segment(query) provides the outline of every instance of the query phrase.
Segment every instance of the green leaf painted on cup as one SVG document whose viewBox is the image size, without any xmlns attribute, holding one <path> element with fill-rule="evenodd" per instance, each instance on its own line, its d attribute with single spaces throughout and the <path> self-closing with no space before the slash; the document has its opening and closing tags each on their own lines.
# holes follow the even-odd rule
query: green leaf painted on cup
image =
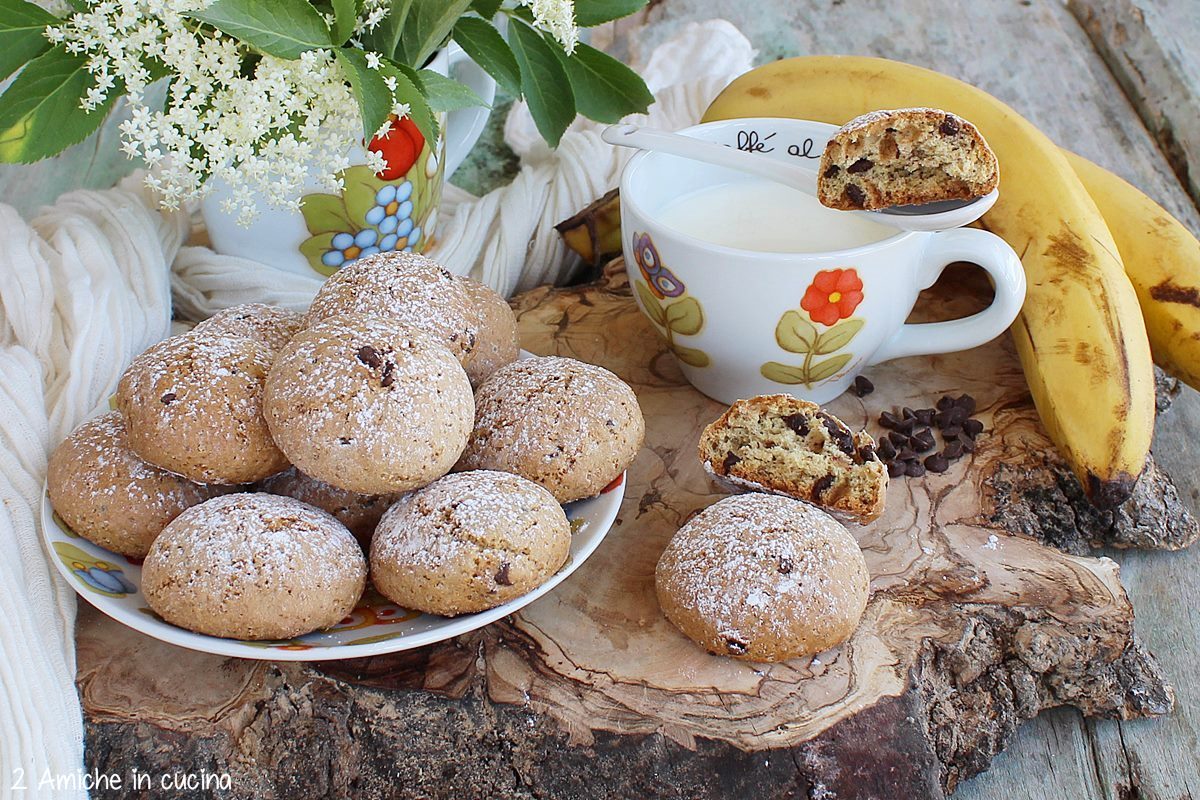
<svg viewBox="0 0 1200 800">
<path fill-rule="evenodd" d="M 314 271 L 322 275 L 329 276 L 336 272 L 338 268 L 326 266 L 321 259 L 327 251 L 333 249 L 332 242 L 333 233 L 328 232 L 312 236 L 300 244 L 299 250 Z"/>
<path fill-rule="evenodd" d="M 851 360 L 851 354 L 846 353 L 812 364 L 809 368 L 806 382 L 811 383 L 822 381 L 833 376 L 844 367 Z"/>
<path fill-rule="evenodd" d="M 349 168 L 343 172 L 343 187 L 342 200 L 350 226 L 349 230 L 356 231 L 368 226 L 366 215 L 375 205 L 376 192 L 386 183 L 373 173 L 371 169 L 363 164 Z"/>
<path fill-rule="evenodd" d="M 354 227 L 349 219 L 340 197 L 331 194 L 313 193 L 304 196 L 301 209 L 308 231 L 314 235 L 322 233 L 333 233 L 350 230 Z"/>
<path fill-rule="evenodd" d="M 673 345 L 672 349 L 678 360 L 692 367 L 701 368 L 709 366 L 710 362 L 709 356 L 703 351 L 696 349 Z"/>
<path fill-rule="evenodd" d="M 789 310 L 783 314 L 776 328 L 775 336 L 780 347 L 789 352 L 802 354 L 810 351 L 819 336 L 814 325 L 799 312 L 795 310 Z"/>
<path fill-rule="evenodd" d="M 855 318 L 843 321 L 818 336 L 813 349 L 816 354 L 825 355 L 832 353 L 846 346 L 863 327 L 865 323 L 864 320 Z"/>
<path fill-rule="evenodd" d="M 644 308 L 647 314 L 654 323 L 662 327 L 667 327 L 667 315 L 659 303 L 657 299 L 645 284 L 640 281 L 635 281 L 636 290 Z"/>
<path fill-rule="evenodd" d="M 760 369 L 761 374 L 769 380 L 779 383 L 791 385 L 802 384 L 809 382 L 802 367 L 791 366 L 777 362 L 772 361 L 763 364 Z"/>
<path fill-rule="evenodd" d="M 701 305 L 695 298 L 685 297 L 666 306 L 665 311 L 666 325 L 677 334 L 686 335 L 697 335 L 703 327 L 704 321 Z"/>
</svg>

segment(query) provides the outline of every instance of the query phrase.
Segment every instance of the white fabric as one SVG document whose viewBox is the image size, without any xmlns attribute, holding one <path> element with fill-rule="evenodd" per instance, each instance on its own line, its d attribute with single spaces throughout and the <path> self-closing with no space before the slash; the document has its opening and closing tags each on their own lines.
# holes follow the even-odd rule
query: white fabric
<svg viewBox="0 0 1200 800">
<path fill-rule="evenodd" d="M 303 309 L 319 286 L 319 280 L 273 270 L 255 262 L 218 255 L 203 247 L 180 247 L 190 232 L 187 215 L 158 213 L 131 180 L 112 190 L 71 192 L 27 223 L 10 207 L 0 204 L 0 554 L 0 799 L 75 796 L 38 787 L 40 779 L 75 775 L 82 767 L 82 719 L 74 684 L 74 593 L 57 574 L 39 536 L 40 503 L 48 450 L 107 400 L 130 358 L 171 332 L 172 296 L 177 317 L 196 320 L 235 303 L 256 301 Z M 539 138 L 524 106 L 517 105 L 506 122 L 506 138 L 524 164 L 514 182 L 477 199 L 450 187 L 442 213 L 442 244 L 435 256 L 460 274 L 474 274 L 505 294 L 564 277 L 570 266 L 553 225 L 616 185 L 628 152 L 618 152 L 598 139 L 596 124 L 578 120 L 552 153 Z M 672 130 L 695 123 L 710 99 L 731 79 L 749 68 L 754 54 L 747 40 L 726 21 L 692 24 L 656 50 L 640 70 L 658 99 L 649 115 L 638 120 Z M 27 790 L 13 788 L 18 768 Z"/>
</svg>

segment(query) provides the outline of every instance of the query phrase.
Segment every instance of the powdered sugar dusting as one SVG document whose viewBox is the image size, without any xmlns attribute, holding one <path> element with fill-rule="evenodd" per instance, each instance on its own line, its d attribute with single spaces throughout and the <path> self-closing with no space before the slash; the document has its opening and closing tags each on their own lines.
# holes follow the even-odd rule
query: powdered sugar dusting
<svg viewBox="0 0 1200 800">
<path fill-rule="evenodd" d="M 233 306 L 222 310 L 197 324 L 191 331 L 196 334 L 206 335 L 215 334 L 236 336 L 256 340 L 266 345 L 272 352 L 276 352 L 302 329 L 304 322 L 303 315 L 287 309 L 260 303 L 248 303 Z"/>
</svg>

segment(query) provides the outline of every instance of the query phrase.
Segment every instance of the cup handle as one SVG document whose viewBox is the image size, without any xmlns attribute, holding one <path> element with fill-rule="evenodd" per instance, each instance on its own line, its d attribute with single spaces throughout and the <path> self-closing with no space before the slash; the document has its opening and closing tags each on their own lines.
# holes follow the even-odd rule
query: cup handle
<svg viewBox="0 0 1200 800">
<path fill-rule="evenodd" d="M 954 352 L 972 348 L 990 341 L 1009 327 L 1019 312 L 1025 297 L 1026 285 L 1025 276 L 1019 258 L 1009 245 L 993 233 L 972 229 L 955 229 L 936 233 L 925 254 L 918 275 L 922 289 L 931 286 L 948 265 L 958 261 L 968 261 L 979 265 L 988 273 L 995 287 L 995 296 L 991 305 L 982 311 L 967 317 L 951 321 L 903 325 L 872 357 L 869 363 L 873 364 L 908 356 Z"/>
<path fill-rule="evenodd" d="M 495 96 L 496 86 L 494 79 L 473 61 L 457 43 L 451 41 L 448 46 L 448 71 L 452 77 L 470 87 L 487 105 L 461 109 L 449 112 L 445 128 L 445 174 L 448 178 L 465 159 L 485 128 Z"/>
</svg>

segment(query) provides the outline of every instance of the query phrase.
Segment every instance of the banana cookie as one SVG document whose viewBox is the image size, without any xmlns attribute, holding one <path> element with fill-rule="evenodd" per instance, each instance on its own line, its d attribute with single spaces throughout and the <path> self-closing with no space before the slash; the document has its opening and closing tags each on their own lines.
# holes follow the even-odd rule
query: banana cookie
<svg viewBox="0 0 1200 800">
<path fill-rule="evenodd" d="M 333 318 L 301 332 L 278 354 L 266 383 L 264 410 L 272 436 L 291 462 L 310 476 L 343 489 L 363 494 L 387 494 L 419 488 L 448 472 L 462 453 L 471 429 L 474 407 L 469 379 L 458 361 L 438 340 L 398 322 L 375 316 Z"/>
<path fill-rule="evenodd" d="M 868 599 L 869 576 L 861 549 L 846 529 L 826 513 L 798 500 L 763 494 L 747 494 L 726 498 L 696 515 L 675 534 L 661 556 L 655 572 L 656 594 L 665 616 L 689 638 L 713 654 L 760 662 L 773 662 L 819 653 L 847 640 L 857 628 Z"/>
<path fill-rule="evenodd" d="M 520 351 L 517 321 L 511 307 L 501 296 L 482 283 L 470 278 L 458 278 L 472 302 L 478 321 L 478 331 L 476 345 L 463 364 L 473 387 L 477 387 L 498 368 L 518 359 Z"/>
<path fill-rule="evenodd" d="M 815 404 L 784 394 L 775 394 L 736 401 L 722 416 L 705 428 L 699 443 L 699 455 L 707 472 L 737 489 L 775 492 L 800 499 L 849 516 L 863 524 L 877 518 L 884 509 L 888 479 L 887 468 L 876 453 L 874 439 L 864 431 L 853 433 L 844 423 Z"/>
<path fill-rule="evenodd" d="M 902 205 L 981 197 L 996 188 L 999 178 L 998 160 L 976 127 L 955 114 L 931 108 L 907 108 L 871 112 L 852 120 L 836 132 L 827 144 L 818 167 L 818 198 L 823 205 L 839 210 L 876 209 Z"/>
<path fill-rule="evenodd" d="M 216 334 L 239 336 L 256 340 L 267 346 L 272 353 L 276 353 L 302 329 L 304 321 L 303 314 L 286 309 L 259 303 L 247 303 L 226 308 L 197 324 L 192 332 L 199 335 Z"/>
<path fill-rule="evenodd" d="M 57 513 L 76 534 L 108 550 L 137 559 L 145 557 L 151 544 L 167 524 L 188 508 L 229 491 L 228 487 L 195 483 L 144 461 L 129 448 L 124 421 L 118 412 L 110 412 L 81 424 L 55 450 L 49 458 L 47 485 L 51 503 Z"/>
<path fill-rule="evenodd" d="M 219 333 L 198 335 L 191 333 L 160 341 L 133 360 L 119 382 L 116 401 L 127 425 L 129 446 L 144 460 L 198 482 L 230 484 L 251 483 L 287 468 L 288 461 L 274 443 L 262 414 L 263 389 L 273 355 L 266 345 L 254 339 Z"/>
<path fill-rule="evenodd" d="M 449 475 L 399 500 L 384 516 L 377 529 L 371 546 L 370 565 L 372 582 L 383 595 L 402 607 L 448 616 L 477 612 L 503 604 L 532 590 L 556 573 L 568 557 L 571 539 L 570 526 L 562 508 L 547 490 L 518 476 L 495 471 L 474 471 Z"/>
<path fill-rule="evenodd" d="M 368 495 L 345 490 L 307 475 L 294 466 L 258 483 L 255 488 L 259 491 L 270 494 L 288 496 L 325 511 L 333 516 L 349 529 L 365 550 L 369 547 L 372 535 L 381 517 L 401 494 Z"/>
<path fill-rule="evenodd" d="M 479 323 L 477 310 L 462 281 L 433 260 L 415 253 L 392 251 L 360 259 L 334 273 L 322 286 L 311 304 L 306 320 L 308 327 L 339 316 L 359 315 L 378 316 L 402 323 L 437 338 L 462 362 L 466 362 L 476 345 Z"/>
<path fill-rule="evenodd" d="M 367 570 L 365 559 L 354 537 L 334 517 L 291 498 L 258 493 L 226 495 L 188 509 L 167 526 L 153 544 L 142 568 L 142 590 L 151 609 L 168 622 L 207 635 L 251 640 L 286 639 L 335 625 L 352 611 L 363 592 Z"/>
<path fill-rule="evenodd" d="M 474 427 L 466 449 L 455 468 L 459 471 L 484 469 L 515 473 L 546 487 L 561 504 L 596 495 L 624 471 L 633 460 L 644 441 L 645 424 L 637 399 L 630 387 L 610 371 L 569 358 L 543 357 L 518 360 L 498 369 L 477 389 Z"/>
</svg>

